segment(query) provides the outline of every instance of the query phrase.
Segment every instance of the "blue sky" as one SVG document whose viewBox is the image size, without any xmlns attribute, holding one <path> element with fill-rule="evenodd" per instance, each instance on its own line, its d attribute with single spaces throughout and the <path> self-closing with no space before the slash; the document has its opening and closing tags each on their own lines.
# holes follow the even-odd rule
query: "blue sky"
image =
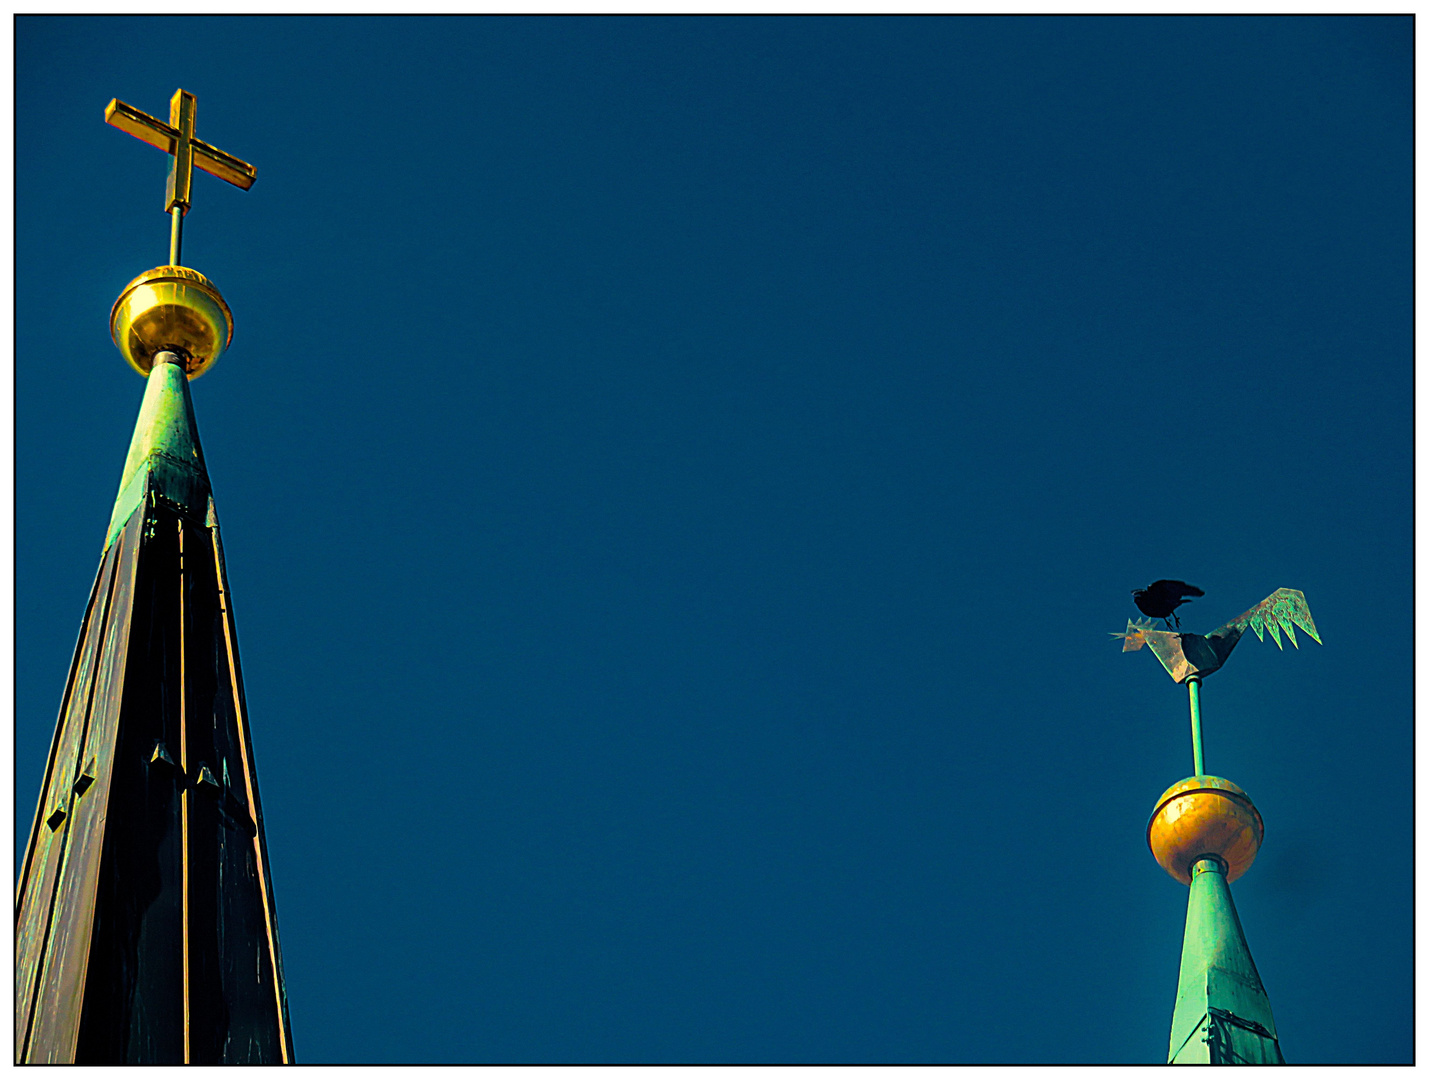
<svg viewBox="0 0 1429 1080">
<path fill-rule="evenodd" d="M 1283 586 L 1304 589 L 1326 645 L 1246 642 L 1204 688 L 1207 768 L 1248 790 L 1268 829 L 1257 865 L 1232 890 L 1290 1062 L 1402 1062 L 1412 1059 L 1413 569 L 1413 39 L 1410 19 L 180 19 L 19 18 L 16 24 L 16 834 L 22 844 L 143 385 L 107 339 L 107 311 L 127 280 L 166 259 L 165 156 L 101 122 L 111 96 L 160 115 L 178 85 L 198 95 L 197 136 L 257 165 L 249 193 L 197 174 L 183 260 L 215 281 L 236 314 L 233 348 L 192 390 L 223 529 L 263 798 L 296 1051 L 302 1062 L 1159 1062 L 1166 1053 L 1186 895 L 1145 850 L 1144 823 L 1160 791 L 1191 772 L 1185 696 L 1147 655 L 1118 652 L 1133 587 L 1176 576 L 1206 589 L 1182 618 L 1203 633 Z"/>
</svg>

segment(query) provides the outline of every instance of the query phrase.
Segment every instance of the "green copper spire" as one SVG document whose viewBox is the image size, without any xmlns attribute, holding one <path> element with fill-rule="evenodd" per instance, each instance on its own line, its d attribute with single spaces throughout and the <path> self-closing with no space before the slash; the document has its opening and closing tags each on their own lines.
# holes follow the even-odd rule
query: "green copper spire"
<svg viewBox="0 0 1429 1080">
<path fill-rule="evenodd" d="M 171 264 L 145 271 L 126 286 L 110 313 L 110 333 L 124 358 L 148 379 L 99 565 L 75 649 L 16 890 L 14 1028 L 16 1063 L 257 1064 L 293 1062 L 293 1052 L 271 875 L 223 548 L 188 383 L 211 366 L 232 341 L 232 315 L 220 294 L 200 272 L 179 265 L 179 221 L 190 206 L 189 169 L 194 164 L 247 188 L 253 169 L 193 138 L 193 96 L 179 90 L 171 104 L 171 126 L 114 101 L 105 114 L 111 122 L 176 156 L 167 209 L 172 213 Z"/>
<path fill-rule="evenodd" d="M 1207 635 L 1152 629 L 1151 622 L 1129 621 L 1126 632 L 1114 635 L 1123 639 L 1123 652 L 1137 651 L 1146 644 L 1173 679 L 1189 688 L 1194 775 L 1170 786 L 1159 799 L 1147 828 L 1147 844 L 1166 873 L 1190 888 L 1176 1003 L 1173 1014 L 1168 1064 L 1284 1064 L 1268 998 L 1250 954 L 1228 886 L 1250 868 L 1264 839 L 1264 823 L 1248 795 L 1231 781 L 1205 773 L 1200 688 L 1204 678 L 1221 669 L 1248 627 L 1263 641 L 1267 629 L 1278 646 L 1282 629 L 1298 650 L 1294 626 L 1321 641 L 1302 591 L 1283 588 Z M 1202 592 L 1183 583 L 1163 581 L 1155 585 L 1176 585 L 1202 596 Z M 1138 593 L 1138 605 L 1146 614 L 1166 614 L 1143 606 Z"/>
<path fill-rule="evenodd" d="M 197 515 L 206 514 L 210 489 L 185 370 L 178 362 L 156 362 L 148 376 L 147 386 L 132 438 L 106 538 L 105 550 L 113 543 L 131 514 L 144 502 L 147 490 Z M 159 354 L 163 357 L 173 356 L 172 352 Z"/>
<path fill-rule="evenodd" d="M 1242 931 L 1222 864 L 1215 857 L 1200 860 L 1193 866 L 1176 1004 L 1173 1016 L 1168 1061 L 1177 1064 L 1283 1064 L 1270 1005 Z"/>
</svg>

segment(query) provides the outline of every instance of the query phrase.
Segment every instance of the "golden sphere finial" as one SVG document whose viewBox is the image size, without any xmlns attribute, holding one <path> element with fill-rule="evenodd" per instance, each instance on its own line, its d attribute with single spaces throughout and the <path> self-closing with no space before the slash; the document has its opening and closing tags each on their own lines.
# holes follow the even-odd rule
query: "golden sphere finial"
<svg viewBox="0 0 1429 1080">
<path fill-rule="evenodd" d="M 1261 816 L 1243 790 L 1230 781 L 1217 777 L 1201 775 L 1185 779 L 1167 789 L 1159 799 L 1147 829 L 1148 844 L 1158 863 L 1172 876 L 1184 884 L 1190 884 L 1192 866 L 1199 858 L 1214 857 L 1225 866 L 1227 881 L 1234 881 L 1250 867 L 1262 842 L 1264 830 Z"/>
<path fill-rule="evenodd" d="M 113 341 L 130 364 L 142 374 L 149 374 L 155 354 L 166 349 L 180 353 L 188 377 L 192 380 L 211 367 L 233 339 L 232 313 L 216 288 L 201 273 L 182 266 L 159 266 L 138 276 L 126 286 L 111 311 L 110 325 Z"/>
</svg>

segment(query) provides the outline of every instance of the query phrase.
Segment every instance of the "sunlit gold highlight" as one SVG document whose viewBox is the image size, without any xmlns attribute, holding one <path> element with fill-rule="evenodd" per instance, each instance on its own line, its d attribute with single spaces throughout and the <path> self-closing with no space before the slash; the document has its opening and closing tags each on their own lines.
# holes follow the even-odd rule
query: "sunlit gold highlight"
<svg viewBox="0 0 1429 1080">
<path fill-rule="evenodd" d="M 1190 884 L 1192 865 L 1200 858 L 1211 856 L 1225 864 L 1227 881 L 1233 881 L 1250 868 L 1265 835 L 1261 816 L 1243 790 L 1228 780 L 1211 776 L 1196 776 L 1180 781 L 1161 795 L 1148 827 L 1148 843 L 1158 863 L 1172 876 L 1184 884 Z"/>
<path fill-rule="evenodd" d="M 199 272 L 181 266 L 161 266 L 142 273 L 128 284 L 113 307 L 110 318 L 111 336 L 126 360 L 141 374 L 149 374 L 155 354 L 166 349 L 185 355 L 185 371 L 191 380 L 209 369 L 233 340 L 233 320 L 230 309 L 216 288 Z"/>
</svg>

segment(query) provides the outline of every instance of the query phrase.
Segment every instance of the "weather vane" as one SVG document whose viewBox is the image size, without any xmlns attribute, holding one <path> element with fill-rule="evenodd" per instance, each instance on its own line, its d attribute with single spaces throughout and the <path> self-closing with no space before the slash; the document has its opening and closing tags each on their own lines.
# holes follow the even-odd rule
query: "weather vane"
<svg viewBox="0 0 1429 1080">
<path fill-rule="evenodd" d="M 1247 794 L 1233 782 L 1204 772 L 1199 688 L 1203 679 L 1221 668 L 1248 628 L 1262 641 L 1267 630 L 1282 651 L 1281 630 L 1298 650 L 1295 626 L 1321 642 L 1302 591 L 1283 588 L 1205 636 L 1180 631 L 1175 609 L 1203 591 L 1182 581 L 1162 580 L 1134 593 L 1135 604 L 1148 619 L 1128 620 L 1126 631 L 1112 635 L 1123 639 L 1123 653 L 1149 648 L 1174 681 L 1189 687 L 1194 775 L 1172 785 L 1160 796 L 1147 828 L 1147 843 L 1160 866 L 1190 889 L 1177 996 L 1172 1022 L 1168 1058 L 1169 1063 L 1284 1063 L 1268 999 L 1245 940 L 1227 885 L 1246 872 L 1256 857 L 1264 835 L 1263 819 Z M 1167 629 L 1153 629 L 1156 617 L 1166 620 Z"/>
<path fill-rule="evenodd" d="M 1268 630 L 1278 647 L 1282 648 L 1280 634 L 1282 628 L 1294 646 L 1299 649 L 1293 626 L 1299 626 L 1322 645 L 1302 591 L 1282 588 L 1258 604 L 1205 636 L 1177 631 L 1153 629 L 1153 620 L 1128 620 L 1127 631 L 1111 635 L 1124 639 L 1123 652 L 1137 651 L 1146 644 L 1174 680 L 1189 687 L 1194 767 L 1197 776 L 1204 773 L 1200 713 L 1200 682 L 1223 665 L 1247 628 L 1252 629 L 1261 641 Z M 1158 581 L 1146 590 L 1138 590 L 1136 596 L 1138 607 L 1149 614 L 1154 611 L 1161 618 L 1171 618 L 1185 595 L 1203 596 L 1203 591 L 1179 581 Z"/>
</svg>

